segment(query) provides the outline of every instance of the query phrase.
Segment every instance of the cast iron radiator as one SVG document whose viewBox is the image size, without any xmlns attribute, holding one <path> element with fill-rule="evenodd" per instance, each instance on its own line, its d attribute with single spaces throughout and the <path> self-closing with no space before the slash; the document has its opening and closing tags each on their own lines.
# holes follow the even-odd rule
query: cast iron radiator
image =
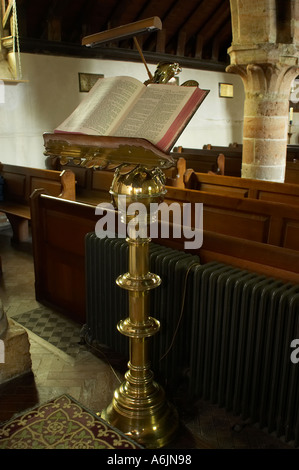
<svg viewBox="0 0 299 470">
<path fill-rule="evenodd" d="M 190 359 L 191 325 L 191 314 L 192 310 L 190 302 L 192 302 L 191 283 L 186 283 L 186 296 L 183 296 L 185 278 L 190 281 L 192 277 L 190 267 L 199 264 L 199 257 L 156 244 L 151 242 L 149 246 L 150 258 L 150 271 L 160 276 L 163 281 L 160 286 L 150 291 L 150 315 L 160 321 L 161 327 L 159 332 L 151 338 L 151 349 L 150 356 L 156 378 L 163 382 L 178 380 L 179 374 L 183 374 L 186 366 L 188 367 Z M 116 285 L 116 277 L 128 271 L 128 246 L 125 239 L 107 238 L 100 239 L 93 233 L 88 233 L 85 241 L 86 255 L 86 282 L 87 296 L 85 333 L 89 342 L 94 342 L 99 345 L 107 346 L 127 358 L 129 351 L 128 338 L 118 332 L 116 326 L 119 321 L 128 317 L 128 292 Z M 183 297 L 185 297 L 184 310 L 181 316 Z"/>
<path fill-rule="evenodd" d="M 293 350 L 290 346 L 292 340 L 299 337 L 299 287 L 220 264 L 210 263 L 204 266 L 195 267 L 193 279 L 193 314 L 190 368 L 190 393 L 219 405 L 253 423 L 258 423 L 259 427 L 264 428 L 270 433 L 274 432 L 277 437 L 284 436 L 287 442 L 292 440 L 297 447 L 299 443 L 299 364 L 292 363 L 290 357 Z"/>
<path fill-rule="evenodd" d="M 291 341 L 299 336 L 299 287 L 230 266 L 214 262 L 200 265 L 198 257 L 150 243 L 150 270 L 162 278 L 161 286 L 151 291 L 150 314 L 161 322 L 161 331 L 152 338 L 151 359 L 155 375 L 162 384 L 175 384 L 183 378 L 187 381 L 190 398 L 200 398 L 210 401 L 263 428 L 299 445 L 299 365 L 291 362 Z M 86 235 L 87 322 L 85 326 L 89 340 L 105 345 L 124 355 L 128 355 L 128 339 L 119 333 L 116 328 L 118 321 L 128 316 L 128 303 L 127 292 L 116 285 L 116 277 L 128 271 L 128 246 L 124 239 L 98 239 L 94 233 Z"/>
</svg>

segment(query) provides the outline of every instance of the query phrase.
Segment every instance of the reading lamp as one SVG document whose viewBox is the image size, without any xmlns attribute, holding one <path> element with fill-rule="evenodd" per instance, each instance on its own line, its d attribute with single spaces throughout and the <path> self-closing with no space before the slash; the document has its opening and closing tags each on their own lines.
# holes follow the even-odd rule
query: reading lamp
<svg viewBox="0 0 299 470">
<path fill-rule="evenodd" d="M 91 47 L 95 47 L 102 44 L 116 40 L 124 39 L 133 37 L 136 47 L 146 68 L 149 78 L 152 79 L 152 75 L 149 70 L 146 63 L 144 56 L 141 49 L 136 37 L 138 35 L 149 33 L 162 29 L 162 21 L 157 16 L 131 23 L 87 36 L 82 39 L 82 44 Z"/>
<path fill-rule="evenodd" d="M 153 378 L 153 374 L 150 369 L 149 348 L 149 339 L 160 330 L 160 322 L 149 316 L 149 296 L 150 290 L 160 285 L 161 279 L 156 275 L 149 272 L 149 248 L 150 238 L 136 236 L 136 231 L 130 230 L 127 239 L 129 247 L 129 272 L 118 277 L 116 283 L 122 288 L 128 290 L 129 302 L 129 318 L 120 321 L 117 326 L 118 331 L 129 338 L 130 344 L 130 357 L 124 382 L 114 392 L 113 399 L 110 405 L 100 413 L 103 419 L 147 448 L 157 448 L 165 446 L 172 440 L 178 428 L 178 415 L 176 410 L 166 399 L 164 391 Z M 127 197 L 126 204 L 139 201 L 146 205 L 148 215 L 150 211 L 150 204 L 154 202 L 162 202 L 165 192 L 165 175 L 158 166 L 153 154 L 152 163 L 148 165 L 142 157 L 133 171 L 123 172 L 116 169 L 110 192 L 116 206 L 119 194 Z M 152 79 L 135 35 L 162 29 L 160 18 L 154 17 L 88 36 L 82 39 L 82 44 L 92 47 L 112 40 L 133 37 L 151 80 Z M 130 220 L 124 210 L 118 206 L 119 211 L 124 222 L 128 224 Z M 120 162 L 124 166 L 130 163 L 124 149 Z M 147 226 L 153 221 L 147 216 L 145 223 Z M 163 160 L 161 157 L 160 166 Z"/>
</svg>

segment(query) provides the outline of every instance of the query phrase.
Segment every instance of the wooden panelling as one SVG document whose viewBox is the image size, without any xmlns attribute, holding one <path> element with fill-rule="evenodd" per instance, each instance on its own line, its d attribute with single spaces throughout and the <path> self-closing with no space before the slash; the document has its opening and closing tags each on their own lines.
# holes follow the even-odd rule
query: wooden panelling
<svg viewBox="0 0 299 470">
<path fill-rule="evenodd" d="M 266 191 L 260 190 L 262 191 L 258 191 L 257 198 L 258 199 L 265 201 L 269 201 L 287 204 L 290 205 L 299 205 L 299 194 L 284 194 L 281 192 L 276 192 Z M 287 188 L 287 184 L 285 184 L 284 187 L 285 191 Z"/>
<path fill-rule="evenodd" d="M 91 189 L 94 190 L 98 190 L 105 191 L 109 192 L 111 186 L 112 180 L 114 176 L 114 172 L 110 171 L 93 171 L 92 178 L 92 184 Z"/>
<path fill-rule="evenodd" d="M 9 172 L 4 171 L 0 173 L 4 179 L 4 195 L 5 199 L 9 199 L 16 202 L 23 201 L 24 196 L 26 189 L 26 179 L 25 175 Z"/>
<path fill-rule="evenodd" d="M 207 207 L 207 203 L 203 205 L 203 228 L 206 230 L 227 235 L 235 236 L 240 238 L 252 240 L 264 243 L 267 243 L 268 236 L 270 217 L 243 212 L 238 212 L 212 207 Z"/>
<path fill-rule="evenodd" d="M 199 182 L 198 187 L 193 189 L 199 189 L 205 192 L 211 192 L 215 194 L 220 194 L 230 196 L 248 197 L 248 189 L 244 188 L 245 189 L 231 186 L 224 186 L 206 183 L 200 183 Z"/>
<path fill-rule="evenodd" d="M 283 245 L 286 249 L 287 248 L 295 250 L 299 250 L 299 222 L 291 221 L 292 220 L 287 220 L 286 219 L 284 228 Z M 299 265 L 298 268 L 299 270 Z"/>
<path fill-rule="evenodd" d="M 70 252 L 75 256 L 84 256 L 85 249 L 84 248 L 84 238 L 86 231 L 86 221 L 79 217 L 68 214 L 67 218 L 68 220 L 68 225 L 64 223 L 65 214 L 54 210 L 48 210 L 44 219 L 45 231 L 45 238 L 48 244 L 55 249 L 64 249 L 66 241 Z M 94 226 L 92 228 L 94 231 Z"/>
<path fill-rule="evenodd" d="M 42 188 L 48 193 L 55 196 L 59 196 L 61 192 L 61 181 L 54 181 L 44 178 L 39 178 L 32 176 L 29 184 L 30 186 L 30 192 L 29 196 L 36 189 L 40 189 Z"/>
<path fill-rule="evenodd" d="M 55 306 L 77 322 L 84 323 L 85 317 L 85 234 L 94 230 L 96 222 L 99 217 L 95 215 L 95 207 L 49 196 L 40 196 L 42 191 L 36 191 L 32 196 L 31 201 L 32 223 L 32 236 L 34 259 L 36 299 L 43 303 Z M 60 200 L 64 203 L 61 205 L 56 202 Z"/>
<path fill-rule="evenodd" d="M 282 228 L 286 226 L 286 222 L 294 224 L 299 223 L 299 206 L 290 206 L 280 203 L 276 203 L 265 201 L 227 196 L 200 191 L 167 187 L 167 191 L 165 199 L 169 204 L 176 201 L 181 203 L 188 202 L 194 205 L 196 203 L 202 203 L 204 212 L 203 221 L 205 230 L 260 242 L 281 245 L 284 238 Z"/>
<path fill-rule="evenodd" d="M 299 160 L 297 160 L 293 162 L 287 162 L 285 176 L 285 182 L 289 183 L 298 184 L 299 182 Z"/>
</svg>

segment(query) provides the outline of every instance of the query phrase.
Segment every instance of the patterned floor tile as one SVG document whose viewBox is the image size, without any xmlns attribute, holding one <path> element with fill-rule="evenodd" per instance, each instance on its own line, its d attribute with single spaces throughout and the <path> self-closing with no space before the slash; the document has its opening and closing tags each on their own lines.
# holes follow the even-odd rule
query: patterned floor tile
<svg viewBox="0 0 299 470">
<path fill-rule="evenodd" d="M 49 311 L 45 308 L 42 307 L 23 313 L 10 316 L 18 323 L 50 343 L 57 348 L 70 355 L 75 357 L 81 351 L 86 349 L 84 345 L 80 344 L 81 340 L 80 334 L 81 326 L 63 318 L 53 311 Z"/>
</svg>

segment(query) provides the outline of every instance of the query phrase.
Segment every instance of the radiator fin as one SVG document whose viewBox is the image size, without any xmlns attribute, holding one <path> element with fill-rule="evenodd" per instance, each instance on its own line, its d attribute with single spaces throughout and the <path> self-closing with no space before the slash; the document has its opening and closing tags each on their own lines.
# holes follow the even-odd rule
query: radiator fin
<svg viewBox="0 0 299 470">
<path fill-rule="evenodd" d="M 270 433 L 275 432 L 278 437 L 284 436 L 287 441 L 294 440 L 295 445 L 299 446 L 298 437 L 299 416 L 298 407 L 299 365 L 293 364 L 290 359 L 291 352 L 290 345 L 292 340 L 299 335 L 299 287 L 255 274 L 219 264 L 196 267 L 193 279 L 194 304 L 189 387 L 191 395 L 201 397 L 219 405 L 253 423 L 258 423 L 261 428 L 267 428 Z"/>
</svg>

